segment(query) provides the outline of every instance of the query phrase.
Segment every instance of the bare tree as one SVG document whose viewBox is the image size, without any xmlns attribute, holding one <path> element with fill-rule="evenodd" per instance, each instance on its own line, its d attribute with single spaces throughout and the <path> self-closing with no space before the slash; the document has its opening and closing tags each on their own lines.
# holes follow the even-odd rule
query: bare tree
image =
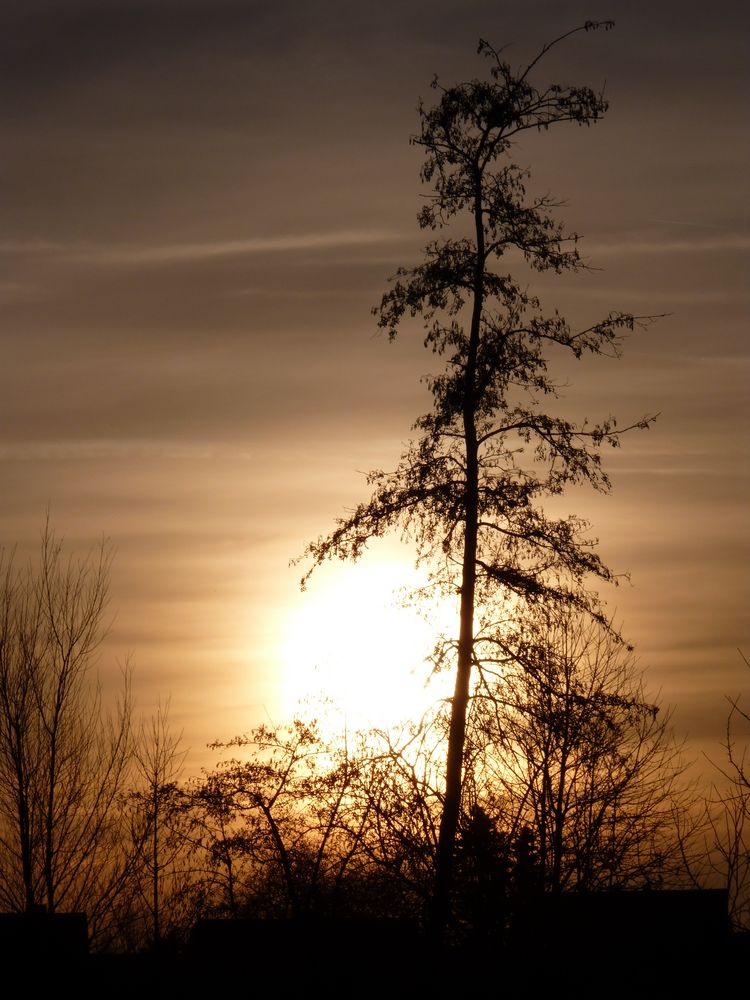
<svg viewBox="0 0 750 1000">
<path fill-rule="evenodd" d="M 686 823 L 692 801 L 684 777 L 685 761 L 670 729 L 670 716 L 648 697 L 631 651 L 597 623 L 578 614 L 557 611 L 551 618 L 541 615 L 496 637 L 496 658 L 480 664 L 470 723 L 471 750 L 476 798 L 481 802 L 489 797 L 491 811 L 502 813 L 504 826 L 514 832 L 526 828 L 535 832 L 543 888 L 552 891 L 675 884 L 685 873 Z"/>
<path fill-rule="evenodd" d="M 750 925 L 750 765 L 747 758 L 747 729 L 750 725 L 750 712 L 743 708 L 739 696 L 728 697 L 729 707 L 723 746 L 724 756 L 722 764 L 716 765 L 724 780 L 720 787 L 714 789 L 713 799 L 708 804 L 707 810 L 711 834 L 706 853 L 706 861 L 714 878 L 718 875 L 725 884 L 728 892 L 730 916 L 734 927 L 739 930 L 747 930 Z M 744 739 L 737 734 L 737 725 L 745 727 L 746 731 Z M 750 662 L 740 649 L 740 655 L 745 665 L 750 668 Z"/>
<path fill-rule="evenodd" d="M 407 724 L 392 730 L 375 730 L 360 734 L 355 779 L 347 815 L 365 869 L 373 906 L 382 912 L 419 914 L 426 911 L 433 884 L 435 851 L 443 802 L 442 773 L 445 726 L 444 706 L 429 713 L 417 724 Z"/>
<path fill-rule="evenodd" d="M 66 557 L 49 524 L 43 531 L 38 560 L 18 569 L 10 556 L 3 556 L 0 568 L 0 807 L 0 906 L 17 912 L 43 906 L 50 911 L 86 911 L 94 928 L 106 917 L 130 863 L 123 855 L 118 806 L 132 756 L 130 674 L 126 668 L 119 697 L 110 711 L 105 710 L 94 660 L 105 633 L 103 618 L 107 604 L 111 555 L 105 543 L 84 558 Z"/>
<path fill-rule="evenodd" d="M 187 795 L 179 783 L 186 751 L 180 749 L 181 736 L 172 733 L 169 722 L 169 701 L 158 705 L 157 710 L 148 723 L 142 722 L 134 754 L 136 789 L 128 797 L 131 837 L 138 862 L 133 873 L 133 887 L 137 900 L 136 910 L 144 913 L 150 927 L 150 937 L 154 947 L 159 947 L 164 936 L 183 930 L 190 917 L 186 910 L 190 903 L 193 878 L 189 858 L 189 836 L 185 810 Z"/>
<path fill-rule="evenodd" d="M 315 720 L 296 718 L 286 727 L 259 726 L 247 735 L 213 745 L 214 749 L 233 752 L 231 757 L 223 760 L 193 788 L 193 811 L 196 816 L 195 844 L 207 853 L 213 868 L 224 872 L 224 891 L 229 910 L 236 915 L 240 906 L 261 913 L 299 917 L 326 907 L 339 888 L 352 859 L 352 834 L 343 817 L 355 774 L 346 738 L 336 741 L 323 741 Z"/>
</svg>

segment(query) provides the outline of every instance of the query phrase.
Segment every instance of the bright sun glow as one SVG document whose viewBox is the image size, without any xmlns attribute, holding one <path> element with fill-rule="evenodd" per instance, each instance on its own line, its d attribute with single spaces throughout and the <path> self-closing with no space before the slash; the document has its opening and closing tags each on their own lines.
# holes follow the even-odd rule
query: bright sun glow
<svg viewBox="0 0 750 1000">
<path fill-rule="evenodd" d="M 439 697 L 446 697 L 446 674 L 430 680 L 431 664 L 426 661 L 433 649 L 437 632 L 448 629 L 452 618 L 448 600 L 426 614 L 423 608 L 403 607 L 403 590 L 423 586 L 427 576 L 401 561 L 367 559 L 354 565 L 324 567 L 313 579 L 288 619 L 283 644 L 286 710 L 292 710 L 301 699 L 325 697 L 346 716 L 347 725 L 353 728 L 390 725 L 408 719 L 418 718 Z"/>
</svg>

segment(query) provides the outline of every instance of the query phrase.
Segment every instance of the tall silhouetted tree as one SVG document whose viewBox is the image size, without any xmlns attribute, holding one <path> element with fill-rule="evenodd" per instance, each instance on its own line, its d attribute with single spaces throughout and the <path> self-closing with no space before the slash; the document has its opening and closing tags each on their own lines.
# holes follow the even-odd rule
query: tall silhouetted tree
<svg viewBox="0 0 750 1000">
<path fill-rule="evenodd" d="M 428 379 L 433 408 L 414 423 L 417 434 L 393 472 L 374 471 L 369 475 L 372 497 L 306 550 L 314 566 L 331 557 L 356 559 L 370 540 L 394 529 L 416 545 L 419 560 L 429 560 L 435 583 L 447 593 L 461 594 L 444 800 L 437 847 L 432 922 L 439 934 L 450 914 L 451 871 L 460 807 L 466 723 L 473 663 L 479 655 L 478 613 L 483 606 L 519 601 L 573 606 L 599 614 L 596 600 L 586 589 L 586 578 L 612 579 L 610 573 L 584 535 L 587 524 L 575 515 L 558 519 L 545 512 L 542 502 L 581 482 L 606 492 L 610 485 L 599 458 L 602 444 L 617 445 L 621 431 L 612 417 L 596 425 L 572 423 L 555 412 L 558 387 L 550 371 L 554 355 L 619 355 L 621 336 L 638 322 L 635 316 L 616 312 L 583 329 L 574 329 L 556 310 L 547 315 L 523 282 L 507 273 L 511 265 L 556 273 L 583 269 L 574 234 L 567 233 L 551 214 L 557 204 L 547 195 L 533 196 L 527 192 L 527 173 L 509 159 L 513 144 L 524 132 L 538 132 L 566 123 L 590 126 L 607 110 L 603 97 L 587 87 L 538 86 L 530 79 L 548 50 L 577 32 L 599 27 L 590 22 L 547 44 L 527 66 L 516 72 L 487 41 L 478 48 L 489 64 L 489 77 L 445 88 L 434 82 L 439 101 L 431 108 L 420 107 L 420 130 L 412 141 L 425 151 L 422 180 L 432 187 L 418 220 L 421 228 L 434 232 L 420 264 L 399 270 L 376 312 L 379 325 L 393 339 L 405 319 L 421 317 L 426 348 L 443 360 L 443 369 Z"/>
</svg>

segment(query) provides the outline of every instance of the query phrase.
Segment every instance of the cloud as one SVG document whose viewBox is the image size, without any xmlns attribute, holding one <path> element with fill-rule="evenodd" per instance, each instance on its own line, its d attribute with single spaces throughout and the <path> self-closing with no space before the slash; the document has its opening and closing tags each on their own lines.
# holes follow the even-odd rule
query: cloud
<svg viewBox="0 0 750 1000">
<path fill-rule="evenodd" d="M 229 446 L 209 443 L 152 440 L 87 439 L 77 440 L 16 442 L 0 443 L 0 461 L 43 461 L 96 460 L 136 458 L 207 460 L 229 456 L 235 461 L 248 461 L 252 457 L 247 448 L 233 448 Z"/>
<path fill-rule="evenodd" d="M 59 255 L 76 262 L 105 265 L 136 265 L 186 263 L 251 254 L 280 253 L 310 250 L 320 250 L 387 243 L 407 239 L 404 235 L 394 231 L 379 229 L 359 229 L 236 239 L 149 245 L 126 245 L 86 243 L 66 244 L 47 241 L 0 242 L 0 252 L 24 254 L 50 254 Z"/>
<path fill-rule="evenodd" d="M 33 301 L 39 297 L 42 293 L 42 289 L 38 286 L 27 282 L 15 281 L 0 281 L 0 305 L 19 302 Z"/>
<path fill-rule="evenodd" d="M 664 303 L 671 307 L 680 304 L 707 304 L 720 305 L 746 303 L 750 298 L 750 291 L 742 290 L 732 290 L 728 288 L 710 289 L 691 288 L 687 289 L 662 289 L 630 287 L 624 288 L 602 287 L 582 287 L 576 290 L 578 295 L 591 299 L 612 300 L 613 296 L 618 296 L 625 300 L 642 298 L 646 296 L 649 302 Z"/>
<path fill-rule="evenodd" d="M 0 253 L 15 254 L 26 254 L 31 255 L 49 253 L 61 253 L 70 248 L 63 243 L 50 240 L 0 240 Z"/>
<path fill-rule="evenodd" d="M 647 240 L 625 238 L 616 242 L 595 243 L 591 241 L 586 242 L 586 253 L 590 252 L 595 255 L 610 254 L 651 254 L 655 255 L 668 254 L 695 254 L 740 251 L 750 250 L 750 235 L 740 234 L 727 234 L 720 236 L 697 236 L 693 238 L 675 239 L 670 238 Z"/>
</svg>

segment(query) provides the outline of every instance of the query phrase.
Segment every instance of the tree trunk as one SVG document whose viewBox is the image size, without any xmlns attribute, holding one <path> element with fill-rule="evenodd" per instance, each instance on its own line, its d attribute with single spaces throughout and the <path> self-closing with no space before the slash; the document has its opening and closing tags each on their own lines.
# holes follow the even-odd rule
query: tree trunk
<svg viewBox="0 0 750 1000">
<path fill-rule="evenodd" d="M 475 181 L 474 216 L 477 254 L 475 263 L 472 316 L 465 374 L 463 425 L 466 460 L 465 519 L 458 651 L 454 695 L 452 699 L 446 770 L 446 788 L 437 844 L 430 935 L 437 944 L 441 941 L 450 918 L 450 899 L 454 852 L 461 802 L 464 750 L 474 644 L 474 625 L 479 506 L 479 469 L 476 421 L 476 367 L 483 302 L 483 284 L 485 259 L 482 205 L 481 174 L 477 166 Z"/>
</svg>

